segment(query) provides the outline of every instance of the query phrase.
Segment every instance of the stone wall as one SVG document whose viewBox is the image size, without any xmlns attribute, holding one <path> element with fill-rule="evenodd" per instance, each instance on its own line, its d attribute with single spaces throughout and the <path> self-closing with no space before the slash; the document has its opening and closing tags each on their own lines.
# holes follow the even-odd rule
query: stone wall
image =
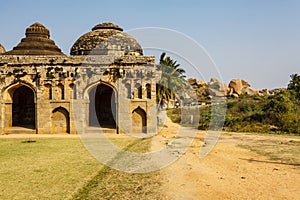
<svg viewBox="0 0 300 200">
<path fill-rule="evenodd" d="M 35 127 L 36 133 L 43 134 L 63 132 L 72 134 L 77 133 L 87 127 L 88 123 L 88 107 L 89 101 L 88 94 L 90 89 L 100 84 L 106 84 L 116 90 L 117 96 L 117 122 L 121 132 L 128 132 L 132 131 L 132 113 L 135 109 L 140 108 L 144 110 L 146 114 L 147 126 L 147 132 L 156 132 L 156 113 L 155 61 L 154 57 L 146 56 L 131 56 L 131 55 L 120 57 L 114 56 L 29 56 L 0 55 L 0 86 L 1 90 L 0 95 L 1 122 L 0 127 L 3 135 L 12 127 L 12 108 L 14 92 L 22 86 L 28 87 L 34 93 L 35 113 Z M 136 95 L 140 89 L 140 96 Z M 139 84 L 139 88 L 135 87 Z"/>
</svg>

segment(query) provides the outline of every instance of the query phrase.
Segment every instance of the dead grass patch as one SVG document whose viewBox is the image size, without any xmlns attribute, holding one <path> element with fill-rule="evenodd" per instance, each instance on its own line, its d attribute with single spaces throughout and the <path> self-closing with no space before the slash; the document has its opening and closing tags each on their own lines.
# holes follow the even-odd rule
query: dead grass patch
<svg viewBox="0 0 300 200">
<path fill-rule="evenodd" d="M 249 140 L 243 141 L 238 144 L 239 147 L 245 148 L 255 152 L 261 155 L 267 156 L 269 159 L 281 161 L 283 164 L 287 164 L 291 165 L 300 166 L 300 156 L 299 152 L 300 146 L 300 141 L 296 141 L 292 139 L 291 139 L 287 141 L 283 140 L 284 141 L 274 140 L 253 140 Z"/>
</svg>

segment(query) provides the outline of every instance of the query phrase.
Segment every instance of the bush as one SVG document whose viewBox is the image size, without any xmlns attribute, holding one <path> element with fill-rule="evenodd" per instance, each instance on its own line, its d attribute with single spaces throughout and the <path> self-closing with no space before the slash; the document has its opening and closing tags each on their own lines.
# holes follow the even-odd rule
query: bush
<svg viewBox="0 0 300 200">
<path fill-rule="evenodd" d="M 296 95 L 294 91 L 288 90 L 279 93 L 272 98 L 270 99 L 269 103 L 265 105 L 264 110 L 268 119 L 268 120 L 271 124 L 276 126 L 281 130 L 289 133 L 293 133 L 300 134 L 300 107 L 299 100 Z"/>
<path fill-rule="evenodd" d="M 200 117 L 199 122 L 198 129 L 203 130 L 208 130 L 210 124 L 211 114 L 210 107 L 206 107 L 209 109 L 201 109 L 200 112 Z"/>
<path fill-rule="evenodd" d="M 244 112 L 248 112 L 252 111 L 251 106 L 250 105 L 242 104 L 239 106 L 239 111 Z"/>
<path fill-rule="evenodd" d="M 236 104 L 236 102 L 227 102 L 227 107 L 228 109 L 233 108 Z"/>
<path fill-rule="evenodd" d="M 176 123 L 180 123 L 181 121 L 181 109 L 179 108 L 175 108 L 173 109 L 169 109 L 167 110 L 167 114 L 171 120 L 172 122 Z"/>
</svg>

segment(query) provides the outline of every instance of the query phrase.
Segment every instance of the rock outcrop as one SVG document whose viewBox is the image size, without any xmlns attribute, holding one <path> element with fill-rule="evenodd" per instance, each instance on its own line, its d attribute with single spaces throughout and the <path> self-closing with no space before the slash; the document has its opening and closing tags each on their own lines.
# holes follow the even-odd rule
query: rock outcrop
<svg viewBox="0 0 300 200">
<path fill-rule="evenodd" d="M 256 95 L 260 94 L 258 93 L 260 92 L 256 89 L 251 87 L 246 87 L 242 89 L 242 94 L 246 94 L 251 96 Z"/>
<path fill-rule="evenodd" d="M 247 82 L 243 80 L 239 79 L 234 79 L 232 80 L 231 80 L 229 84 L 229 88 L 232 88 L 233 89 L 232 92 L 238 94 L 238 95 L 242 94 L 243 87 L 244 88 L 250 87 L 250 84 Z"/>
<path fill-rule="evenodd" d="M 259 91 L 259 95 L 261 96 L 268 95 L 270 94 L 268 89 L 263 89 Z"/>
<path fill-rule="evenodd" d="M 202 81 L 195 78 L 189 78 L 187 81 L 189 85 L 191 85 L 196 92 L 198 99 L 206 99 L 213 96 L 221 97 L 224 96 L 230 96 L 238 98 L 241 95 L 246 94 L 252 96 L 261 94 L 257 89 L 250 87 L 250 85 L 247 81 L 240 79 L 235 79 L 231 80 L 228 86 L 224 83 L 215 78 L 210 78 L 212 79 L 208 82 Z"/>
<path fill-rule="evenodd" d="M 197 97 L 198 101 L 202 101 L 206 99 L 208 99 L 209 94 L 208 93 L 207 83 L 204 81 L 200 81 L 194 78 L 189 78 L 187 81 L 188 83 L 193 89 L 194 90 Z"/>
<path fill-rule="evenodd" d="M 230 81 L 229 86 L 228 86 L 230 91 L 229 94 L 230 95 L 236 97 L 240 95 L 245 94 L 252 96 L 254 95 L 258 95 L 259 93 L 260 92 L 256 89 L 249 86 L 251 85 L 246 81 L 241 79 L 234 79 Z"/>
<path fill-rule="evenodd" d="M 188 84 L 192 86 L 197 84 L 197 79 L 195 78 L 190 78 L 187 80 Z"/>
<path fill-rule="evenodd" d="M 217 79 L 215 78 L 211 78 L 210 82 L 208 82 L 208 91 L 211 96 L 219 96 L 217 97 L 223 96 L 227 96 L 229 89 L 226 84 L 225 84 L 221 82 Z"/>
</svg>

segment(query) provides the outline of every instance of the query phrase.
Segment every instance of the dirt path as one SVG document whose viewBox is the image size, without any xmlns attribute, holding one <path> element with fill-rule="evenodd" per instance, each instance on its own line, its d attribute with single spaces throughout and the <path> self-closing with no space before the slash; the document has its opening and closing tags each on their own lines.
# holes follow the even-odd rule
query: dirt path
<svg viewBox="0 0 300 200">
<path fill-rule="evenodd" d="M 164 179 L 162 188 L 167 198 L 176 200 L 189 199 L 300 199 L 300 191 L 299 187 L 300 181 L 300 166 L 287 165 L 277 161 L 270 161 L 264 156 L 259 155 L 249 150 L 240 148 L 236 146 L 242 136 L 232 136 L 226 135 L 220 138 L 219 142 L 208 156 L 201 160 L 198 156 L 201 145 L 202 146 L 205 133 L 203 131 L 198 133 L 193 143 L 186 153 L 178 161 L 162 170 L 162 174 Z M 159 136 L 153 142 L 153 149 L 163 146 L 166 142 L 168 138 L 173 138 L 178 126 L 173 124 L 169 121 L 165 124 L 169 129 L 162 130 Z M 272 136 L 261 136 L 265 139 L 274 139 Z M 259 141 L 258 136 L 248 136 L 253 137 Z M 283 140 L 289 140 L 285 138 L 281 138 Z M 280 140 L 280 137 L 275 139 Z"/>
</svg>

